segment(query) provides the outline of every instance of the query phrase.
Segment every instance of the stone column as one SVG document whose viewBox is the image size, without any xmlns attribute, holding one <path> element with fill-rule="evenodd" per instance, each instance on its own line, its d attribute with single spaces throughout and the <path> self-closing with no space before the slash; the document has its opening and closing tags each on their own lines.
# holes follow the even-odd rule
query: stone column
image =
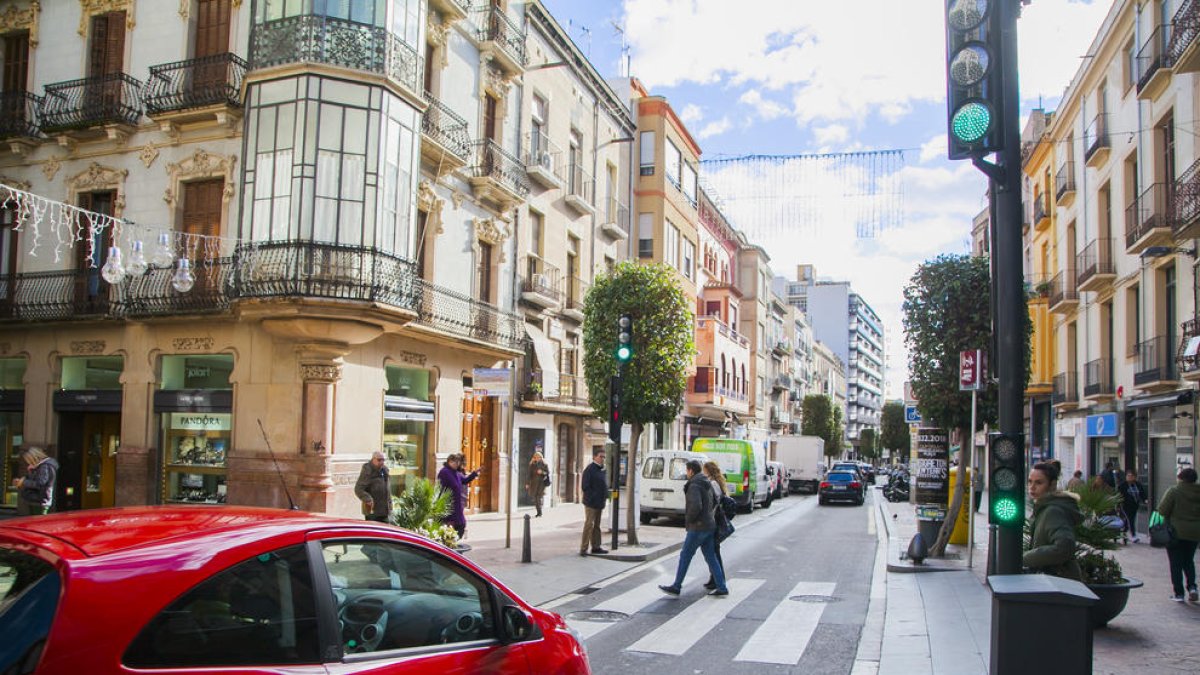
<svg viewBox="0 0 1200 675">
<path fill-rule="evenodd" d="M 300 478 L 300 507 L 315 512 L 332 511 L 335 489 L 332 472 L 331 457 L 335 427 L 334 410 L 336 384 L 341 378 L 342 358 L 349 348 L 314 347 L 314 345 L 298 346 L 297 353 L 303 389 L 301 418 L 300 451 L 303 469 Z"/>
</svg>

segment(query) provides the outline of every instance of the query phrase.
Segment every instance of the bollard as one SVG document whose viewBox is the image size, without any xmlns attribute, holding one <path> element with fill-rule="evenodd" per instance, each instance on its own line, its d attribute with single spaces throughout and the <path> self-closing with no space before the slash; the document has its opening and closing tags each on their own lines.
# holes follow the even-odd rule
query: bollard
<svg viewBox="0 0 1200 675">
<path fill-rule="evenodd" d="M 532 563 L 531 546 L 531 519 L 529 514 L 524 514 L 524 527 L 522 547 L 522 563 Z"/>
<path fill-rule="evenodd" d="M 995 573 L 996 561 L 996 551 L 997 525 L 991 524 L 989 527 L 988 544 L 987 565 L 986 572 L 987 576 L 991 576 Z"/>
</svg>

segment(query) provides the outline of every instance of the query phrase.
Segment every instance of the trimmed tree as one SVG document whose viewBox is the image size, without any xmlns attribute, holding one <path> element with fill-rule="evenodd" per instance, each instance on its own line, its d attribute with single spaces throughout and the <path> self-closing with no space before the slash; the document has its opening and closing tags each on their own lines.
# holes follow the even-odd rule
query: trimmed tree
<svg viewBox="0 0 1200 675">
<path fill-rule="evenodd" d="M 822 394 L 807 394 L 802 402 L 801 417 L 801 435 L 816 436 L 821 437 L 828 444 L 830 437 L 832 418 L 832 403 L 829 397 Z"/>
<path fill-rule="evenodd" d="M 830 425 L 826 442 L 826 456 L 836 459 L 841 457 L 845 446 L 845 425 L 843 419 L 843 413 L 840 406 L 833 405 Z"/>
<path fill-rule="evenodd" d="M 637 545 L 636 484 L 639 440 L 646 425 L 673 421 L 681 411 L 687 384 L 687 372 L 694 362 L 694 318 L 691 302 L 679 284 L 672 269 L 664 264 L 647 265 L 625 262 L 616 266 L 610 274 L 598 276 L 585 298 L 583 333 L 585 350 L 584 369 L 591 407 L 596 414 L 605 419 L 609 417 L 609 381 L 618 373 L 619 365 L 615 356 L 619 316 L 629 314 L 633 321 L 633 356 L 623 371 L 621 405 L 622 419 L 632 427 L 625 487 L 629 503 L 627 511 L 627 544 Z"/>
<path fill-rule="evenodd" d="M 885 403 L 882 411 L 880 441 L 882 447 L 906 457 L 910 454 L 911 438 L 908 426 L 905 422 L 904 404 L 897 401 Z"/>
<path fill-rule="evenodd" d="M 909 372 L 913 390 L 923 418 L 948 431 L 969 449 L 973 444 L 974 430 L 970 430 L 971 393 L 959 391 L 959 352 L 989 347 L 992 343 L 990 300 L 990 276 L 988 258 L 963 255 L 942 255 L 921 265 L 904 290 L 903 317 L 906 344 L 909 351 Z M 966 475 L 966 461 L 960 461 L 955 492 L 952 496 L 945 521 L 937 539 L 930 548 L 930 556 L 942 556 L 970 485 Z M 997 391 L 989 387 L 980 392 L 978 399 L 977 429 L 986 423 L 994 423 L 997 412 Z M 1029 354 L 1032 326 L 1028 312 L 1023 312 L 1024 380 L 1028 381 L 1030 362 Z"/>
<path fill-rule="evenodd" d="M 861 458 L 872 460 L 878 458 L 878 437 L 876 431 L 873 427 L 866 427 L 860 433 L 859 453 Z"/>
</svg>

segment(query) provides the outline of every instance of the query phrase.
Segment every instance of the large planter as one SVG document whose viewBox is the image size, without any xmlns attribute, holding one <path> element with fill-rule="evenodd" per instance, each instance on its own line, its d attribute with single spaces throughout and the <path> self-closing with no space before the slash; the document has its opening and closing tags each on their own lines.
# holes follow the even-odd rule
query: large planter
<svg viewBox="0 0 1200 675">
<path fill-rule="evenodd" d="M 1144 582 L 1134 578 L 1125 578 L 1124 583 L 1114 584 L 1087 584 L 1088 588 L 1097 595 L 1099 601 L 1091 607 L 1089 616 L 1092 629 L 1105 627 L 1111 620 L 1121 613 L 1126 606 L 1130 590 L 1142 587 Z"/>
</svg>

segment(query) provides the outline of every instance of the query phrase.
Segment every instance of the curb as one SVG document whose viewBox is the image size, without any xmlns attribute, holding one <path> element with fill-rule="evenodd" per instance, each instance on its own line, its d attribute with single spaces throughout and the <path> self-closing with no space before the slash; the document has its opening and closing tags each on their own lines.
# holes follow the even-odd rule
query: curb
<svg viewBox="0 0 1200 675">
<path fill-rule="evenodd" d="M 884 528 L 888 535 L 888 561 L 886 567 L 887 572 L 893 573 L 910 574 L 967 571 L 971 570 L 964 561 L 960 562 L 938 559 L 928 559 L 923 563 L 919 565 L 901 560 L 899 556 L 900 547 L 904 544 L 893 536 L 889 514 L 882 499 L 877 499 L 876 504 L 879 511 L 880 519 L 884 524 Z M 882 493 L 877 496 L 882 497 Z"/>
<path fill-rule="evenodd" d="M 665 556 L 681 549 L 684 542 L 680 541 L 675 543 L 654 548 L 641 553 L 621 553 L 619 548 L 616 553 L 598 554 L 589 554 L 589 557 L 624 562 L 635 563 L 648 562 Z"/>
</svg>

